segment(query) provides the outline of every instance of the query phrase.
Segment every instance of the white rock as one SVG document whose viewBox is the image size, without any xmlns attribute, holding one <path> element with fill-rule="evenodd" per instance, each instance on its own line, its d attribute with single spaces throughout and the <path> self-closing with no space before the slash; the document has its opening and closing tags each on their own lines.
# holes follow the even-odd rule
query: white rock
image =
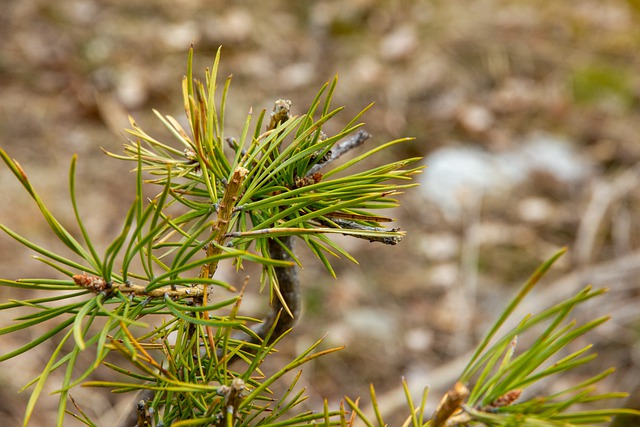
<svg viewBox="0 0 640 427">
<path fill-rule="evenodd" d="M 433 152 L 425 161 L 427 168 L 421 178 L 421 191 L 425 198 L 436 204 L 450 220 L 458 219 L 465 206 L 476 203 L 485 195 L 504 194 L 531 177 L 534 172 L 545 172 L 560 182 L 568 184 L 576 184 L 586 179 L 590 174 L 593 167 L 589 160 L 567 142 L 551 135 L 539 134 L 530 137 L 506 152 L 493 153 L 471 144 L 444 147 Z"/>
</svg>

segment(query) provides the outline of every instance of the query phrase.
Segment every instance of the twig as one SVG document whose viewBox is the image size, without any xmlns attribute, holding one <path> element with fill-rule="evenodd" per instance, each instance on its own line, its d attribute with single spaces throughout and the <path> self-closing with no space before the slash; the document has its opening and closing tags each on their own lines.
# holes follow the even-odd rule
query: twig
<svg viewBox="0 0 640 427">
<path fill-rule="evenodd" d="M 293 250 L 293 236 L 284 236 L 279 238 L 268 238 L 268 245 L 269 256 L 273 259 L 291 262 L 291 266 L 285 267 L 274 267 L 278 288 L 275 292 L 279 295 L 272 300 L 270 310 L 261 323 L 254 327 L 253 330 L 256 336 L 243 333 L 239 333 L 233 338 L 255 344 L 264 341 L 271 330 L 274 329 L 268 341 L 272 342 L 294 326 L 299 316 L 301 309 L 301 292 L 296 267 L 290 254 Z M 272 131 L 279 125 L 291 118 L 291 101 L 279 99 L 275 102 L 270 122 L 267 126 L 267 132 Z M 223 239 L 234 236 L 234 233 L 219 234 L 219 239 Z M 237 355 L 230 360 L 235 362 Z"/>
<path fill-rule="evenodd" d="M 279 293 L 282 298 L 274 298 L 271 305 L 271 310 L 264 320 L 254 331 L 263 339 L 274 324 L 277 321 L 271 337 L 271 341 L 275 340 L 288 330 L 294 326 L 301 312 L 301 293 L 296 264 L 292 263 L 292 265 L 287 267 L 274 267 L 278 283 L 277 284 Z M 292 262 L 293 261 L 289 251 L 293 252 L 293 236 L 286 236 L 279 239 L 269 239 L 268 244 L 269 254 L 272 259 Z"/>
<path fill-rule="evenodd" d="M 225 413 L 224 417 L 220 419 L 219 426 L 232 425 L 237 413 L 237 409 L 242 401 L 246 386 L 243 380 L 239 378 L 234 378 L 229 386 L 224 385 L 220 387 L 218 393 L 224 396 L 224 401 Z"/>
<path fill-rule="evenodd" d="M 311 167 L 305 176 L 310 177 L 319 171 L 328 164 L 337 159 L 347 152 L 363 144 L 371 135 L 367 132 L 363 130 L 358 130 L 356 133 L 347 139 L 339 143 L 332 148 L 326 160 L 322 163 L 318 163 Z"/>
<path fill-rule="evenodd" d="M 137 405 L 137 422 L 136 427 L 152 427 L 152 423 L 151 414 L 148 407 L 148 402 L 142 398 Z"/>
<path fill-rule="evenodd" d="M 387 229 L 387 228 L 367 226 L 360 224 L 356 222 L 337 218 L 331 218 L 331 221 L 340 227 L 346 229 L 379 232 L 399 232 L 398 228 Z M 371 242 L 378 242 L 390 245 L 395 245 L 401 241 L 404 236 L 403 235 L 391 236 L 370 236 L 372 235 L 363 236 L 351 234 L 347 234 L 350 236 L 367 240 Z M 320 223 L 324 225 L 330 225 L 329 221 L 319 220 Z"/>
<path fill-rule="evenodd" d="M 262 322 L 253 329 L 262 341 L 273 327 L 273 332 L 269 341 L 274 341 L 295 325 L 301 310 L 301 295 L 297 269 L 290 254 L 293 250 L 293 236 L 285 236 L 278 239 L 274 238 L 268 238 L 268 248 L 270 259 L 292 262 L 290 267 L 274 267 L 277 280 L 277 290 L 278 297 L 273 298 L 270 311 Z M 278 125 L 285 122 L 291 118 L 291 100 L 277 99 L 271 114 L 271 120 L 267 128 L 268 131 L 275 129 Z M 249 342 L 255 343 L 255 337 L 248 337 Z"/>
<path fill-rule="evenodd" d="M 447 385 L 456 380 L 472 356 L 473 352 L 467 352 L 445 364 L 440 365 L 436 368 L 422 374 L 418 374 L 411 378 L 407 382 L 411 395 L 418 395 L 422 393 L 425 384 L 429 385 L 430 394 L 439 390 L 443 390 Z M 404 405 L 406 405 L 406 397 L 405 392 L 402 386 L 398 386 L 377 397 L 378 407 L 379 413 L 383 415 L 392 413 Z M 369 417 L 373 417 L 375 413 L 374 408 L 369 404 L 361 411 Z M 360 426 L 364 423 L 358 422 L 354 426 Z"/>
<path fill-rule="evenodd" d="M 217 214 L 217 219 L 212 228 L 213 239 L 218 245 L 207 245 L 207 257 L 212 257 L 221 253 L 223 244 L 225 240 L 231 218 L 233 214 L 240 190 L 245 177 L 249 171 L 242 167 L 237 167 L 234 172 L 231 179 L 226 188 L 225 192 L 221 201 L 218 205 Z M 200 278 L 211 278 L 217 269 L 217 260 L 202 266 L 200 273 Z"/>
<path fill-rule="evenodd" d="M 460 410 L 463 403 L 470 393 L 468 388 L 463 384 L 457 381 L 454 385 L 443 397 L 432 417 L 430 427 L 444 427 L 447 421 L 456 411 Z"/>
<path fill-rule="evenodd" d="M 279 125 L 285 122 L 291 118 L 290 110 L 292 102 L 289 100 L 279 99 L 275 101 L 274 107 L 270 115 L 271 119 L 267 127 L 267 130 L 273 130 Z"/>
<path fill-rule="evenodd" d="M 251 335 L 241 332 L 235 335 L 234 339 L 245 341 L 254 344 L 261 344 L 272 329 L 268 343 L 273 342 L 294 326 L 300 316 L 302 299 L 296 264 L 292 262 L 289 267 L 274 267 L 278 284 L 277 294 L 281 297 L 273 298 L 269 312 L 261 323 L 252 328 L 255 335 Z M 293 261 L 289 252 L 293 252 L 293 236 L 285 236 L 278 239 L 274 238 L 268 238 L 268 246 L 270 257 L 275 260 Z M 230 360 L 234 361 L 238 358 L 237 354 Z"/>
<path fill-rule="evenodd" d="M 144 286 L 128 283 L 118 283 L 106 282 L 103 278 L 89 275 L 84 273 L 71 277 L 76 285 L 89 290 L 94 293 L 111 293 L 118 291 L 124 294 L 130 294 L 154 298 L 164 298 L 166 295 L 173 299 L 179 299 L 188 298 L 201 299 L 204 295 L 205 291 L 205 287 L 201 286 L 174 288 L 168 286 L 154 289 L 148 292 Z"/>
<path fill-rule="evenodd" d="M 607 218 L 606 214 L 612 205 L 640 184 L 640 164 L 639 164 L 610 181 L 601 181 L 594 183 L 590 201 L 583 215 L 578 229 L 576 241 L 574 245 L 576 249 L 575 258 L 578 264 L 587 265 L 592 259 L 598 236 L 601 234 L 601 228 L 602 224 Z"/>
</svg>

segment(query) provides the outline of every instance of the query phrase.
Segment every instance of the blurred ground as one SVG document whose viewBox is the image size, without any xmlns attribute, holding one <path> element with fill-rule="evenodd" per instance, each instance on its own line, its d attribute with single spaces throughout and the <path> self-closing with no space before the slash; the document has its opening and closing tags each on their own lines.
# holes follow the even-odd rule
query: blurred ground
<svg viewBox="0 0 640 427">
<path fill-rule="evenodd" d="M 0 9 L 0 146 L 21 163 L 54 211 L 71 224 L 66 172 L 71 155 L 78 153 L 84 214 L 95 240 L 111 241 L 131 199 L 130 165 L 105 158 L 98 147 L 119 152 L 129 113 L 152 134 L 163 134 L 150 109 L 181 116 L 180 82 L 190 42 L 196 43 L 195 71 L 208 67 L 219 44 L 224 46 L 220 76 L 234 74 L 226 121 L 229 135 L 240 130 L 249 107 L 270 109 L 275 98 L 291 98 L 296 112 L 304 111 L 320 86 L 337 72 L 341 78 L 334 105 L 347 105 L 343 123 L 373 100 L 377 104 L 364 118 L 376 144 L 405 135 L 417 139 L 393 151 L 395 157 L 423 155 L 430 167 L 421 179 L 423 186 L 404 195 L 397 223 L 410 234 L 397 248 L 345 241 L 361 267 L 338 261 L 336 281 L 309 259 L 304 270 L 306 309 L 302 323 L 281 348 L 284 356 L 301 349 L 329 331 L 327 343 L 349 347 L 306 368 L 304 380 L 312 396 L 310 406 L 320 408 L 323 396 L 335 401 L 345 394 L 366 397 L 371 381 L 377 388 L 382 406 L 396 412 L 402 375 L 416 388 L 431 384 L 433 401 L 456 378 L 457 367 L 526 276 L 557 249 L 565 245 L 571 249 L 529 303 L 528 311 L 549 304 L 589 283 L 610 288 L 608 295 L 582 312 L 585 317 L 613 313 L 613 320 L 589 336 L 601 357 L 595 367 L 616 366 L 619 371 L 604 382 L 603 389 L 630 390 L 636 385 L 640 360 L 638 311 L 640 258 L 640 168 L 640 56 L 640 12 L 631 0 L 565 2 L 520 0 L 384 1 L 380 0 L 271 2 L 72 0 L 8 0 Z M 29 394 L 15 392 L 42 368 L 48 348 L 44 345 L 32 354 L 0 365 L 0 413 L 17 426 Z M 0 221 L 41 243 L 52 237 L 6 167 L 0 169 Z M 15 278 L 51 273 L 29 259 L 30 254 L 4 235 L 0 239 L 0 277 Z M 113 423 L 115 398 L 98 393 L 82 393 L 90 412 L 100 414 L 100 426 Z M 56 398 L 42 402 L 33 426 L 53 425 Z M 17 337 L 1 337 L 1 352 L 15 348 Z M 0 300 L 17 296 L 1 288 Z M 2 325 L 11 320 L 2 312 Z"/>
</svg>

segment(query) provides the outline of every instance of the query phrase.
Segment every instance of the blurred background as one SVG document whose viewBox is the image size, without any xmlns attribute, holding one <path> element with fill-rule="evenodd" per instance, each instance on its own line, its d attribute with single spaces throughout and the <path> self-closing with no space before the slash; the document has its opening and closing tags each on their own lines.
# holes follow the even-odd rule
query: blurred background
<svg viewBox="0 0 640 427">
<path fill-rule="evenodd" d="M 335 121 L 343 125 L 373 100 L 377 104 L 364 117 L 371 147 L 404 136 L 416 137 L 371 163 L 422 155 L 427 169 L 419 178 L 421 186 L 401 196 L 402 207 L 393 214 L 408 237 L 396 248 L 344 239 L 361 266 L 336 261 L 337 280 L 331 278 L 308 253 L 302 275 L 306 306 L 300 325 L 281 345 L 283 361 L 329 332 L 325 346 L 348 345 L 346 349 L 307 366 L 302 381 L 311 395 L 307 407 L 320 408 L 324 397 L 334 404 L 343 396 L 361 397 L 366 408 L 369 383 L 375 384 L 382 408 L 392 421 L 404 413 L 401 377 L 416 391 L 430 384 L 432 407 L 455 380 L 474 346 L 521 284 L 540 263 L 564 245 L 570 249 L 526 303 L 522 313 L 540 309 L 589 285 L 610 288 L 608 294 L 575 315 L 584 319 L 612 313 L 613 319 L 588 336 L 601 356 L 591 369 L 618 368 L 602 385 L 602 391 L 634 389 L 639 374 L 640 226 L 640 6 L 633 0 L 585 0 L 578 2 L 492 0 L 239 1 L 4 0 L 0 9 L 0 146 L 22 165 L 47 203 L 67 226 L 73 223 L 66 176 L 71 155 L 78 154 L 79 191 L 82 213 L 95 241 L 109 242 L 115 235 L 133 197 L 132 165 L 107 158 L 99 148 L 120 153 L 129 114 L 152 135 L 169 139 L 151 109 L 182 118 L 181 84 L 190 43 L 195 43 L 194 71 L 201 76 L 222 44 L 221 78 L 234 74 L 227 109 L 227 135 L 239 134 L 249 108 L 270 110 L 276 98 L 292 99 L 294 113 L 304 112 L 322 84 L 338 73 L 340 80 L 333 104 L 348 107 Z M 44 367 L 53 343 L 0 365 L 0 412 L 7 425 L 19 425 L 29 394 L 16 392 Z M 0 221 L 37 242 L 59 249 L 31 201 L 5 166 L 0 169 Z M 0 238 L 0 278 L 51 276 L 52 271 L 30 259 L 31 253 L 3 234 Z M 123 408 L 122 398 L 98 391 L 78 390 L 75 396 L 100 425 L 111 425 Z M 51 426 L 55 417 L 56 395 L 43 398 L 32 426 Z M 27 330 L 20 337 L 2 336 L 0 346 L 3 354 L 37 335 Z M 596 372 L 584 369 L 545 386 L 559 390 Z M 266 311 L 266 294 L 249 298 L 244 308 L 252 314 Z M 2 301 L 19 296 L 15 291 L 0 289 Z M 0 312 L 2 326 L 12 321 L 8 313 Z"/>
</svg>

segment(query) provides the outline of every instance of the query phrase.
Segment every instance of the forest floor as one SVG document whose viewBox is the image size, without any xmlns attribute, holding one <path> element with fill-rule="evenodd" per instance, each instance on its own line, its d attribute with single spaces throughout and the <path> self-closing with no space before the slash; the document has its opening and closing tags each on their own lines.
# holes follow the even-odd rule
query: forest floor
<svg viewBox="0 0 640 427">
<path fill-rule="evenodd" d="M 307 254 L 302 275 L 306 308 L 299 327 L 282 343 L 280 355 L 288 358 L 327 333 L 326 346 L 348 345 L 346 349 L 306 367 L 303 380 L 311 395 L 309 407 L 320 408 L 322 397 L 334 402 L 346 395 L 367 399 L 370 382 L 377 388 L 381 405 L 388 414 L 404 413 L 401 378 L 405 377 L 413 389 L 431 385 L 432 406 L 455 379 L 470 352 L 529 273 L 565 245 L 569 250 L 525 305 L 523 313 L 542 308 L 588 285 L 610 288 L 608 294 L 576 313 L 579 320 L 612 313 L 612 319 L 587 337 L 599 354 L 598 363 L 546 386 L 560 388 L 612 365 L 618 370 L 602 384 L 603 390 L 633 390 L 640 377 L 640 281 L 640 55 L 640 13 L 629 0 L 586 0 L 582 2 L 473 0 L 238 2 L 211 1 L 23 0 L 5 4 L 0 13 L 0 146 L 19 161 L 54 212 L 71 224 L 67 171 L 71 155 L 78 153 L 82 210 L 94 239 L 105 242 L 112 240 L 133 196 L 131 165 L 107 158 L 99 148 L 120 152 L 129 114 L 151 134 L 165 135 L 151 109 L 181 117 L 181 86 L 189 45 L 195 43 L 195 72 L 209 66 L 219 45 L 223 45 L 220 77 L 233 74 L 226 124 L 228 134 L 240 133 L 248 108 L 270 110 L 276 98 L 292 99 L 294 113 L 303 112 L 323 83 L 340 74 L 334 104 L 347 106 L 337 121 L 342 124 L 371 102 L 377 103 L 363 118 L 375 144 L 410 135 L 416 139 L 394 148 L 388 157 L 422 156 L 427 169 L 419 179 L 421 186 L 401 196 L 402 207 L 394 215 L 408 237 L 394 248 L 346 239 L 344 243 L 361 265 L 337 260 L 335 281 Z M 29 394 L 16 392 L 42 369 L 54 342 L 0 365 L 0 418 L 18 426 Z M 53 237 L 8 169 L 0 168 L 0 222 L 43 244 Z M 0 236 L 0 277 L 10 279 L 52 274 L 7 236 Z M 100 425 L 110 425 L 121 409 L 118 397 L 83 392 Z M 51 426 L 57 405 L 55 396 L 43 400 L 32 426 Z M 32 337 L 27 331 L 20 337 L 2 336 L 1 354 Z M 250 297 L 244 307 L 258 314 L 266 309 L 266 295 Z M 0 301 L 16 297 L 15 292 L 2 288 Z M 0 326 L 10 323 L 10 313 L 0 312 Z"/>
</svg>

